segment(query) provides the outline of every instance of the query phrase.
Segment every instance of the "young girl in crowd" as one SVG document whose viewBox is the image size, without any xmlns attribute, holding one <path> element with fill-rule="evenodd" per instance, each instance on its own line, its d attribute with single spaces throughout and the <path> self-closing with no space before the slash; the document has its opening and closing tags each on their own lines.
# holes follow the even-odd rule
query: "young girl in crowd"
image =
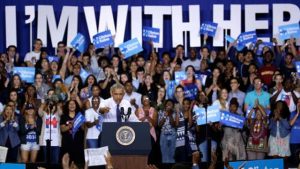
<svg viewBox="0 0 300 169">
<path fill-rule="evenodd" d="M 227 127 L 224 126 L 223 129 L 223 133 L 222 143 L 221 141 L 222 147 L 223 159 L 224 161 L 227 157 L 229 161 L 237 160 L 245 160 L 246 158 L 245 144 L 246 138 L 241 130 L 237 128 Z M 229 108 L 229 112 L 238 115 L 238 110 L 239 104 L 237 98 L 236 99 L 235 97 L 230 100 Z"/>
<path fill-rule="evenodd" d="M 247 126 L 249 130 L 249 136 L 247 142 L 247 148 L 246 146 L 247 152 L 247 156 L 248 160 L 253 160 L 264 159 L 266 152 L 268 152 L 267 131 L 268 130 L 267 117 L 266 113 L 264 109 L 258 102 L 258 100 L 256 100 L 256 104 L 247 115 Z M 254 112 L 254 119 L 252 116 Z"/>
<path fill-rule="evenodd" d="M 160 140 L 160 145 L 162 158 L 162 162 L 165 163 L 173 163 L 175 162 L 174 158 L 175 152 L 176 134 L 175 123 L 175 117 L 176 113 L 174 111 L 174 104 L 172 100 L 166 100 L 164 110 L 159 112 L 158 117 L 158 124 L 161 129 Z"/>
<path fill-rule="evenodd" d="M 288 120 L 289 118 L 290 113 L 288 108 L 286 102 L 282 101 L 277 101 L 274 106 L 272 118 L 270 119 L 269 130 L 270 128 L 269 147 L 269 156 L 273 156 L 274 158 L 281 157 L 287 157 L 291 155 L 289 143 L 290 143 L 290 128 L 291 128 Z"/>
<path fill-rule="evenodd" d="M 176 143 L 175 158 L 176 162 L 191 162 L 192 153 L 196 151 L 197 151 L 196 138 L 195 133 L 195 129 L 192 112 L 191 111 L 191 101 L 188 99 L 184 99 L 183 104 L 182 111 L 178 112 L 176 116 L 175 123 L 177 127 L 177 134 Z"/>
</svg>

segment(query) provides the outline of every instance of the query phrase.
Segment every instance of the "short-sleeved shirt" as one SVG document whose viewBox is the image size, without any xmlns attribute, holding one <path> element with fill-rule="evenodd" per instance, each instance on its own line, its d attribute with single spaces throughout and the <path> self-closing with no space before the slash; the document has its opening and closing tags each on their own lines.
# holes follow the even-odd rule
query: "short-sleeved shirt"
<svg viewBox="0 0 300 169">
<path fill-rule="evenodd" d="M 100 114 L 96 112 L 93 108 L 91 108 L 85 111 L 85 117 L 87 122 L 91 122 L 92 123 L 99 118 Z M 86 136 L 86 139 L 98 139 L 100 132 L 100 131 L 96 126 L 96 125 L 90 128 L 88 128 Z"/>
<path fill-rule="evenodd" d="M 252 106 L 252 108 L 255 104 L 256 99 L 258 99 L 260 105 L 261 105 L 265 108 L 269 106 L 270 106 L 270 94 L 262 90 L 260 94 L 259 94 L 254 90 L 255 91 L 248 92 L 246 95 L 245 100 L 245 104 L 249 105 L 247 106 Z"/>
</svg>

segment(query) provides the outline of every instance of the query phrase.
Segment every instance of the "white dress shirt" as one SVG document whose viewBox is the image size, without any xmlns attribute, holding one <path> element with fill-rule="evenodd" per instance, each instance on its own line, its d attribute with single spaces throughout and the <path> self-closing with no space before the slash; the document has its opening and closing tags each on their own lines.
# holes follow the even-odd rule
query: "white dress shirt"
<svg viewBox="0 0 300 169">
<path fill-rule="evenodd" d="M 135 99 L 135 102 L 138 107 L 141 107 L 142 106 L 141 101 L 141 96 L 142 98 L 141 94 L 140 94 L 136 92 L 132 92 L 131 95 L 128 95 L 126 92 L 123 98 L 124 99 L 130 102 L 132 99 Z M 135 112 L 136 110 L 136 109 L 132 104 L 132 112 Z"/>
<path fill-rule="evenodd" d="M 114 101 L 112 97 L 105 100 L 101 103 L 100 104 L 100 108 L 106 107 L 110 108 L 110 111 L 107 113 L 103 114 L 104 120 L 104 122 L 117 122 L 117 114 L 116 110 L 117 106 L 116 102 Z M 124 99 L 120 102 L 119 107 L 119 108 L 123 107 L 124 109 L 124 114 L 127 114 L 128 112 L 128 108 L 131 108 L 132 111 L 133 109 L 130 103 L 130 102 Z M 128 120 L 130 122 L 137 122 L 139 121 L 135 114 L 135 112 L 131 111 L 131 114 Z M 122 122 L 124 122 L 124 119 L 122 119 Z"/>
</svg>

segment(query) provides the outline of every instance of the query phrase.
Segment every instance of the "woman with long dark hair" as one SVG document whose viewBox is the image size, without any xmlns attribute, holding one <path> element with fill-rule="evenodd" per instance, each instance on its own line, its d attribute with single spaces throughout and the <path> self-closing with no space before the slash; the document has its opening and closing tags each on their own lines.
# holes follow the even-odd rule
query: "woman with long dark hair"
<svg viewBox="0 0 300 169">
<path fill-rule="evenodd" d="M 80 163 L 84 163 L 84 159 L 83 154 L 84 154 L 83 150 L 84 146 L 84 123 L 78 127 L 77 131 L 73 129 L 75 128 L 74 123 L 76 119 L 77 116 L 82 115 L 81 112 L 79 105 L 75 100 L 69 100 L 65 105 L 63 113 L 62 117 L 61 115 L 60 125 L 62 136 L 62 154 L 68 153 L 70 156 L 71 160 Z"/>
</svg>

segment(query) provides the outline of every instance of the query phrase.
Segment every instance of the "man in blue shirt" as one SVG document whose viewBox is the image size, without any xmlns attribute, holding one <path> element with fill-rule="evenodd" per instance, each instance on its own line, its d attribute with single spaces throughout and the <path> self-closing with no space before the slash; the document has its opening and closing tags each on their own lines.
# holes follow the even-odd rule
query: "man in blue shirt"
<svg viewBox="0 0 300 169">
<path fill-rule="evenodd" d="M 264 107 L 266 109 L 270 109 L 270 94 L 264 91 L 263 92 L 262 86 L 263 88 L 263 84 L 260 78 L 258 77 L 257 76 L 254 80 L 254 90 L 250 92 L 247 93 L 245 99 L 244 110 L 246 113 L 249 107 L 253 107 L 257 104 L 255 104 L 256 100 L 258 100 L 258 103 Z"/>
</svg>

